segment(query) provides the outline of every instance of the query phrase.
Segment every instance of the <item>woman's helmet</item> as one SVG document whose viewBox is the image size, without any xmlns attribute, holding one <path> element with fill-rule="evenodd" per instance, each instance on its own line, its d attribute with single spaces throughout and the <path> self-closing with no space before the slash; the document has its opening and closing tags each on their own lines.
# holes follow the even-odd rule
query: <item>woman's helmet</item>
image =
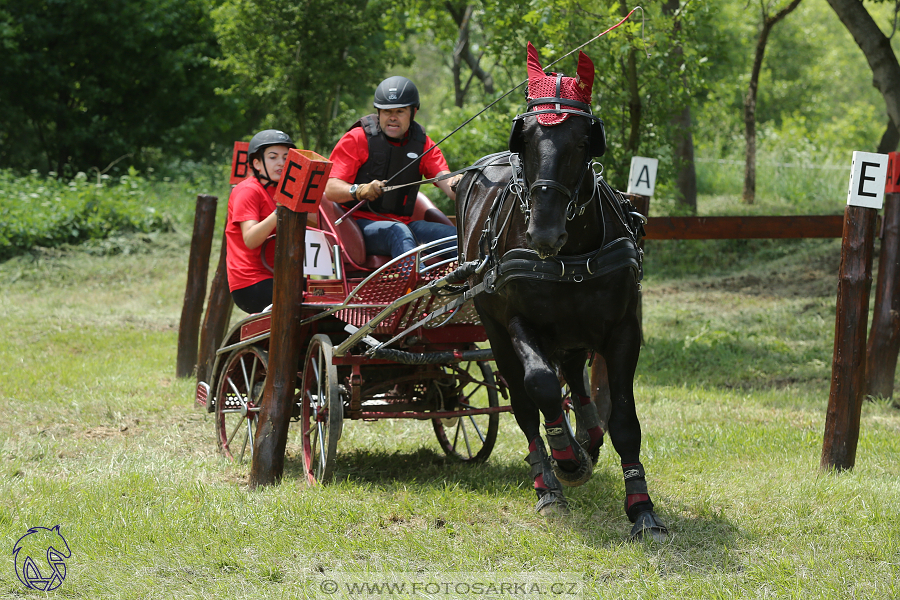
<svg viewBox="0 0 900 600">
<path fill-rule="evenodd" d="M 296 148 L 296 146 L 291 138 L 285 132 L 273 129 L 260 131 L 251 138 L 248 147 L 248 161 L 255 175 L 259 179 L 264 179 L 270 183 L 274 183 L 267 172 L 267 168 L 263 159 L 263 151 L 268 147 L 278 145 L 285 146 L 289 148 Z M 259 159 L 263 164 L 263 173 L 258 172 L 253 165 L 253 159 Z"/>
<path fill-rule="evenodd" d="M 254 135 L 249 142 L 248 152 L 248 156 L 251 160 L 254 158 L 262 158 L 256 154 L 260 153 L 267 147 L 275 145 L 283 145 L 292 148 L 296 148 L 296 146 L 290 137 L 283 131 L 272 129 L 261 131 Z"/>
<path fill-rule="evenodd" d="M 420 105 L 418 91 L 414 83 L 405 77 L 399 76 L 393 76 L 386 79 L 379 84 L 375 91 L 374 98 L 374 106 L 378 109 L 390 109 L 410 106 L 417 111 Z"/>
</svg>

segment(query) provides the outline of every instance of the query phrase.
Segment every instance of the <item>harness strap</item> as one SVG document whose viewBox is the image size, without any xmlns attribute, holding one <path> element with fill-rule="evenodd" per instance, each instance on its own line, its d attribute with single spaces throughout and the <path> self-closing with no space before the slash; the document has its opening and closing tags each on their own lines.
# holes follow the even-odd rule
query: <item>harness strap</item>
<svg viewBox="0 0 900 600">
<path fill-rule="evenodd" d="M 514 279 L 570 283 L 578 283 L 601 277 L 625 268 L 631 268 L 637 281 L 641 280 L 640 253 L 632 239 L 622 237 L 604 246 L 595 253 L 575 256 L 556 257 L 542 260 L 535 251 L 528 249 L 514 249 L 505 253 L 495 267 L 486 273 L 483 281 L 485 293 L 494 293 Z"/>
<path fill-rule="evenodd" d="M 580 113 L 591 113 L 591 105 L 572 99 L 568 99 L 559 97 L 558 87 L 557 89 L 557 95 L 553 97 L 538 98 L 529 100 L 526 107 L 529 111 L 535 106 L 549 104 L 572 106 L 579 110 Z M 561 109 L 545 109 L 551 111 L 559 110 Z"/>
<path fill-rule="evenodd" d="M 555 180 L 543 179 L 538 179 L 529 186 L 529 195 L 533 193 L 534 189 L 540 187 L 545 189 L 548 188 L 554 189 L 564 195 L 567 199 L 571 199 L 576 192 L 573 192 Z"/>
</svg>

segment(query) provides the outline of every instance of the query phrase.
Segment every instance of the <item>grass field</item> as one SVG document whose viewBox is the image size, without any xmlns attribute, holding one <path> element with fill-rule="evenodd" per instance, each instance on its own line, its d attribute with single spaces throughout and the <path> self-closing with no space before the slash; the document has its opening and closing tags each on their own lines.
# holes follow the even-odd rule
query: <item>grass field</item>
<svg viewBox="0 0 900 600">
<path fill-rule="evenodd" d="M 503 414 L 498 444 L 488 463 L 470 468 L 445 459 L 427 422 L 346 423 L 339 449 L 336 484 L 312 489 L 302 483 L 298 433 L 292 429 L 284 482 L 273 488 L 249 491 L 246 467 L 231 465 L 215 453 L 212 419 L 192 407 L 193 381 L 174 379 L 175 349 L 187 260 L 188 232 L 128 237 L 126 253 L 111 257 L 74 249 L 33 253 L 0 263 L 0 315 L 6 341 L 0 348 L 0 499 L 0 598 L 329 598 L 318 586 L 323 578 L 350 571 L 373 577 L 402 572 L 451 578 L 455 572 L 490 572 L 515 579 L 530 571 L 577 578 L 583 598 L 900 598 L 900 411 L 884 400 L 865 403 L 856 469 L 838 475 L 818 471 L 830 374 L 839 243 L 835 241 L 717 243 L 648 242 L 644 301 L 645 341 L 635 389 L 643 430 L 643 460 L 658 513 L 673 532 L 667 544 L 628 543 L 621 470 L 610 444 L 604 448 L 592 481 L 569 493 L 572 517 L 549 521 L 535 515 L 521 436 L 511 416 Z M 49 594 L 28 591 L 16 578 L 11 548 L 29 527 L 58 525 L 72 551 L 63 585 Z"/>
</svg>

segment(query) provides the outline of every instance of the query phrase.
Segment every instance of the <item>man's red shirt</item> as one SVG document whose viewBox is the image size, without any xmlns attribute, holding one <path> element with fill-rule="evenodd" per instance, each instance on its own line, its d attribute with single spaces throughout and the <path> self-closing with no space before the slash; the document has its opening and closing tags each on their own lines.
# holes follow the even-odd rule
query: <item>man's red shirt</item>
<svg viewBox="0 0 900 600">
<path fill-rule="evenodd" d="M 355 127 L 342 136 L 330 155 L 329 159 L 333 164 L 329 177 L 336 178 L 352 184 L 356 178 L 359 168 L 368 160 L 369 152 L 368 140 L 363 127 Z M 450 171 L 447 162 L 439 147 L 429 151 L 435 144 L 427 135 L 424 149 L 425 153 L 419 163 L 419 172 L 425 178 L 432 178 L 442 171 Z M 363 210 L 359 210 L 354 213 L 355 217 L 374 221 L 397 220 L 406 223 L 411 221 L 412 217 L 393 215 L 389 217 Z M 406 143 L 389 140 L 392 145 L 400 147 Z"/>
</svg>

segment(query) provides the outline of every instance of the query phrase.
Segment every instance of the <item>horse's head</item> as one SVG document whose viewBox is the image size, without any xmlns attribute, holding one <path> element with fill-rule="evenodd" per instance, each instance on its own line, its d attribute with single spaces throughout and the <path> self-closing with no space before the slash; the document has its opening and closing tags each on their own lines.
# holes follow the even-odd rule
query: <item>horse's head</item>
<svg viewBox="0 0 900 600">
<path fill-rule="evenodd" d="M 523 192 L 530 209 L 526 235 L 526 243 L 543 258 L 557 254 L 567 241 L 566 222 L 573 217 L 580 193 L 592 193 L 591 158 L 602 155 L 605 150 L 605 137 L 602 121 L 592 115 L 590 106 L 594 69 L 593 63 L 584 53 L 580 53 L 576 77 L 565 77 L 561 74 L 543 72 L 535 48 L 528 42 L 528 98 L 527 112 L 516 117 L 510 137 L 510 150 L 521 157 L 525 188 Z"/>
</svg>

